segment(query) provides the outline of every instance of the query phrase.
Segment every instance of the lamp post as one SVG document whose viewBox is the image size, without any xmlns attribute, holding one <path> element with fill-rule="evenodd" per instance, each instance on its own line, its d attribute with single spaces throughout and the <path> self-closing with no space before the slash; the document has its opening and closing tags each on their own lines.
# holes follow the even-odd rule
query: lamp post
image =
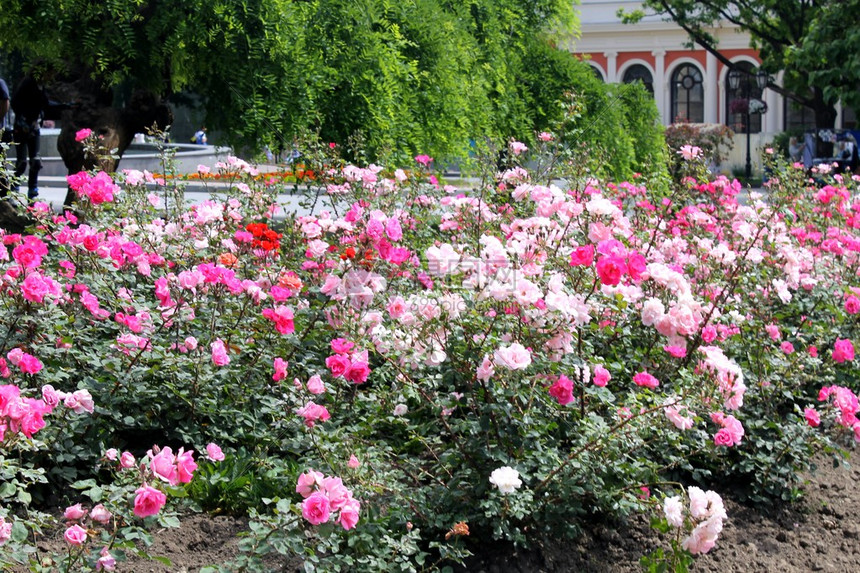
<svg viewBox="0 0 860 573">
<path fill-rule="evenodd" d="M 728 77 L 729 85 L 732 91 L 736 92 L 741 85 L 741 79 L 743 75 L 745 80 L 742 87 L 741 94 L 746 100 L 745 114 L 746 148 L 746 156 L 745 173 L 748 181 L 751 177 L 751 163 L 750 126 L 751 122 L 750 117 L 750 101 L 752 97 L 752 92 L 750 78 L 753 74 L 734 68 L 729 72 Z M 755 74 L 756 83 L 762 93 L 766 87 L 768 80 L 767 74 L 764 70 L 760 69 Z"/>
</svg>

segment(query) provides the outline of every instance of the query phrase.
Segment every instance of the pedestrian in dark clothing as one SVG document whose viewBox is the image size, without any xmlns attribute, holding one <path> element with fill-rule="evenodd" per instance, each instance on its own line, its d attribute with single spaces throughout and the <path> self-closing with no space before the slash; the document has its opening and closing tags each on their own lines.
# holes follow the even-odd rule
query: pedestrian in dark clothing
<svg viewBox="0 0 860 573">
<path fill-rule="evenodd" d="M 15 120 L 13 132 L 17 158 L 15 172 L 16 177 L 23 175 L 27 170 L 29 158 L 28 199 L 35 199 L 38 195 L 38 173 L 42 167 L 42 163 L 40 155 L 40 128 L 44 113 L 48 107 L 48 99 L 32 75 L 28 74 L 21 82 L 12 97 L 11 102 L 12 109 L 15 114 Z"/>
</svg>

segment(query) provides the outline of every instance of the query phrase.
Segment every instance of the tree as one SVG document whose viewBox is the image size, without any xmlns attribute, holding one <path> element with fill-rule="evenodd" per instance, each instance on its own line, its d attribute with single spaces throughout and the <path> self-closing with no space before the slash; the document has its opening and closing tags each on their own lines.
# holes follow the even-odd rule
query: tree
<svg viewBox="0 0 860 573">
<path fill-rule="evenodd" d="M 544 86 L 523 87 L 518 81 L 530 51 L 537 45 L 548 45 L 552 38 L 574 31 L 572 3 L 564 0 L 106 0 L 5 0 L 0 15 L 0 49 L 20 51 L 42 76 L 55 99 L 76 102 L 64 118 L 62 140 L 69 144 L 74 131 L 87 126 L 106 136 L 122 151 L 143 122 L 157 121 L 162 127 L 169 117 L 161 103 L 186 91 L 200 95 L 208 128 L 223 130 L 234 146 L 290 148 L 294 137 L 304 129 L 315 129 L 326 140 L 342 142 L 359 131 L 376 154 L 395 149 L 405 154 L 419 151 L 442 155 L 462 150 L 472 138 L 524 136 L 548 119 L 528 106 L 533 99 L 553 99 Z M 82 159 L 65 150 L 68 169 L 77 169 Z M 148 113 L 127 110 L 132 101 Z"/>
<path fill-rule="evenodd" d="M 751 35 L 752 46 L 759 51 L 763 67 L 769 74 L 784 71 L 782 86 L 769 81 L 768 87 L 788 98 L 813 110 L 817 128 L 833 128 L 836 117 L 835 105 L 840 99 L 847 104 L 859 103 L 858 90 L 860 83 L 860 35 L 852 24 L 860 15 L 860 0 L 645 0 L 642 5 L 666 16 L 688 33 L 691 41 L 715 55 L 719 61 L 733 69 L 733 64 L 721 51 L 713 31 L 720 22 L 730 22 Z M 625 15 L 626 21 L 637 22 L 645 13 L 639 12 Z"/>
</svg>

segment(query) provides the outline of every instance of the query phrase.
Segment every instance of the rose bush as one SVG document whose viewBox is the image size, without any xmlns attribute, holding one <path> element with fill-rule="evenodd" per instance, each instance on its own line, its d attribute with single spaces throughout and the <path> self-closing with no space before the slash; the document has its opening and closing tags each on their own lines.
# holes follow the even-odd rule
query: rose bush
<svg viewBox="0 0 860 573">
<path fill-rule="evenodd" d="M 225 448 L 206 448 L 211 460 L 237 451 L 254 463 L 230 471 L 271 471 L 240 558 L 221 570 L 262 569 L 264 556 L 302 555 L 309 565 L 328 570 L 432 569 L 463 558 L 477 541 L 501 537 L 518 543 L 575 534 L 591 514 L 655 510 L 690 537 L 672 547 L 687 556 L 712 548 L 725 515 L 683 509 L 676 491 L 733 490 L 756 501 L 791 499 L 816 443 L 860 436 L 853 362 L 857 327 L 859 202 L 855 180 L 834 178 L 818 189 L 797 169 L 776 163 L 765 200 L 723 177 L 708 181 L 698 154 L 687 153 L 676 184 L 609 183 L 591 179 L 551 136 L 530 156 L 524 144 L 513 158 L 538 165 L 532 173 L 520 166 L 486 175 L 473 190 L 443 186 L 429 173 L 430 158 L 418 156 L 412 170 L 342 164 L 325 145 L 306 157 L 317 178 L 309 190 L 317 208 L 279 220 L 278 187 L 237 157 L 216 166 L 223 182 L 211 199 L 187 208 L 181 202 L 181 190 L 146 172 L 77 174 L 69 182 L 79 192 L 80 212 L 57 215 L 38 202 L 29 209 L 36 223 L 27 235 L 3 235 L 1 323 L 5 334 L 0 373 L 17 389 L 1 392 L 5 432 L 15 434 L 27 453 L 27 468 L 5 464 L 3 477 L 17 484 L 0 490 L 6 524 L 19 518 L 44 479 L 57 488 L 72 484 L 127 524 L 161 512 L 169 494 L 195 490 L 191 477 L 200 461 L 187 448 L 214 441 Z M 92 566 L 133 545 L 107 535 L 100 546 L 72 531 Z M 62 401 L 65 409 L 50 441 L 31 442 L 43 416 Z M 202 471 L 213 488 L 219 471 L 207 466 Z M 87 515 L 96 523 L 107 514 L 93 507 Z M 13 477 L 26 468 L 30 482 Z"/>
</svg>

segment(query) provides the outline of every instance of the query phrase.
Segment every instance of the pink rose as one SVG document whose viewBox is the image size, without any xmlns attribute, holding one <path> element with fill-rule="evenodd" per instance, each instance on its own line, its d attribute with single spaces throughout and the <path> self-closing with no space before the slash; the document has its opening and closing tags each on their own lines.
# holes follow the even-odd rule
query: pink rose
<svg viewBox="0 0 860 573">
<path fill-rule="evenodd" d="M 220 447 L 214 443 L 210 443 L 206 446 L 207 454 L 207 458 L 211 461 L 222 461 L 226 458 Z"/>
<path fill-rule="evenodd" d="M 351 342 L 343 338 L 339 338 L 332 340 L 330 344 L 333 352 L 340 354 L 347 354 L 354 348 L 354 343 Z"/>
<path fill-rule="evenodd" d="M 136 462 L 135 457 L 129 452 L 123 452 L 120 457 L 120 466 L 125 469 L 128 469 L 134 467 Z"/>
<path fill-rule="evenodd" d="M 317 491 L 308 496 L 302 503 L 302 514 L 305 519 L 313 525 L 319 525 L 328 522 L 330 515 L 330 508 L 329 501 L 324 493 Z"/>
<path fill-rule="evenodd" d="M 844 306 L 846 313 L 853 315 L 860 312 L 860 299 L 853 295 L 850 295 L 845 301 Z"/>
<path fill-rule="evenodd" d="M 659 380 L 652 375 L 648 373 L 643 371 L 638 373 L 634 375 L 633 380 L 636 385 L 653 389 L 659 386 Z"/>
<path fill-rule="evenodd" d="M 573 383 L 569 378 L 561 374 L 549 389 L 549 394 L 556 399 L 560 405 L 566 405 L 574 400 L 573 393 Z"/>
<path fill-rule="evenodd" d="M 98 571 L 103 570 L 107 571 L 111 571 L 115 570 L 116 562 L 115 558 L 108 551 L 107 547 L 103 547 L 100 553 L 100 556 L 96 563 L 96 570 Z"/>
<path fill-rule="evenodd" d="M 72 506 L 67 507 L 64 512 L 64 517 L 65 519 L 73 521 L 81 519 L 87 515 L 87 511 L 79 503 Z"/>
<path fill-rule="evenodd" d="M 296 410 L 296 413 L 304 418 L 306 426 L 310 428 L 314 427 L 315 423 L 327 421 L 330 417 L 330 414 L 325 406 L 315 404 L 314 402 L 307 402 L 305 406 Z"/>
<path fill-rule="evenodd" d="M 143 518 L 157 514 L 166 502 L 166 495 L 162 492 L 148 485 L 143 485 L 135 492 L 136 496 L 134 502 L 134 514 L 138 517 Z"/>
<path fill-rule="evenodd" d="M 820 418 L 818 412 L 813 408 L 809 407 L 804 409 L 804 415 L 807 422 L 809 426 L 814 428 L 820 426 Z"/>
<path fill-rule="evenodd" d="M 847 339 L 837 339 L 834 344 L 834 348 L 832 352 L 832 357 L 835 362 L 840 363 L 853 361 L 854 357 L 854 347 L 852 342 Z"/>
<path fill-rule="evenodd" d="M 327 392 L 321 378 L 319 375 L 314 375 L 309 378 L 306 384 L 307 390 L 312 394 L 317 395 Z"/>
<path fill-rule="evenodd" d="M 714 441 L 715 445 L 720 446 L 733 446 L 735 442 L 731 434 L 727 429 L 723 428 L 716 433 L 714 437 Z"/>
<path fill-rule="evenodd" d="M 90 510 L 90 515 L 91 519 L 95 521 L 103 524 L 107 524 L 110 520 L 112 516 L 111 512 L 106 509 L 102 504 L 98 504 Z"/>
<path fill-rule="evenodd" d="M 370 373 L 370 369 L 367 363 L 363 362 L 353 362 L 343 376 L 347 379 L 347 380 L 355 384 L 360 384 L 366 381 Z"/>
<path fill-rule="evenodd" d="M 178 477 L 180 483 L 189 483 L 193 477 L 193 472 L 199 467 L 193 457 L 194 453 L 193 450 L 185 451 L 181 447 L 176 457 Z"/>
<path fill-rule="evenodd" d="M 589 266 L 593 263 L 594 253 L 594 246 L 590 244 L 577 247 L 570 255 L 570 266 Z"/>
<path fill-rule="evenodd" d="M 701 337 L 704 342 L 708 344 L 712 342 L 716 339 L 717 335 L 717 330 L 714 326 L 710 325 L 702 329 Z"/>
<path fill-rule="evenodd" d="M 287 374 L 288 362 L 277 356 L 273 361 L 274 373 L 272 377 L 273 381 L 279 381 L 284 379 Z"/>
<path fill-rule="evenodd" d="M 601 387 L 605 387 L 611 378 L 611 374 L 609 372 L 604 366 L 600 365 L 595 365 L 593 369 L 593 383 L 597 386 Z"/>
<path fill-rule="evenodd" d="M 354 455 L 351 455 L 348 461 L 348 467 L 352 469 L 356 469 L 360 466 L 360 462 L 357 457 L 353 454 Z"/>
<path fill-rule="evenodd" d="M 349 501 L 341 508 L 338 522 L 346 531 L 353 529 L 356 525 L 359 518 L 360 502 L 354 499 L 349 499 Z"/>
<path fill-rule="evenodd" d="M 210 344 L 211 350 L 211 358 L 213 363 L 218 366 L 224 366 L 229 365 L 230 361 L 225 344 L 221 339 L 217 339 Z"/>
<path fill-rule="evenodd" d="M 80 143 L 92 135 L 92 130 L 88 128 L 84 128 L 77 131 L 75 135 L 75 141 Z"/>
<path fill-rule="evenodd" d="M 65 531 L 64 536 L 65 540 L 71 545 L 76 546 L 82 545 L 87 539 L 87 531 L 79 525 L 75 524 L 70 527 Z"/>
<path fill-rule="evenodd" d="M 149 467 L 153 474 L 158 478 L 174 486 L 179 483 L 179 477 L 176 466 L 176 459 L 170 447 L 165 447 L 151 459 Z"/>
<path fill-rule="evenodd" d="M 618 285 L 626 269 L 626 265 L 623 258 L 615 256 L 605 256 L 598 261 L 596 269 L 600 281 L 603 285 L 614 286 Z"/>
</svg>

